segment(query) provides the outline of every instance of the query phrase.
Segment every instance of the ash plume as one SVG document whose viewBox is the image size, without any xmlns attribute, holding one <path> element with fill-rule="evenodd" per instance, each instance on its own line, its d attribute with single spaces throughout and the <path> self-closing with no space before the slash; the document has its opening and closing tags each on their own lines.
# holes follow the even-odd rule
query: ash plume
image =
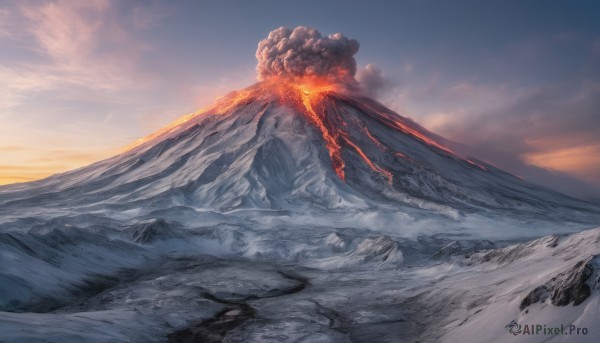
<svg viewBox="0 0 600 343">
<path fill-rule="evenodd" d="M 367 95 L 374 98 L 378 98 L 385 93 L 390 90 L 393 85 L 390 79 L 388 79 L 384 73 L 381 68 L 374 64 L 369 63 L 363 68 L 359 69 L 356 75 L 356 79 L 360 84 L 363 92 Z"/>
<path fill-rule="evenodd" d="M 309 27 L 300 26 L 293 29 L 281 27 L 270 32 L 267 38 L 259 42 L 256 56 L 258 63 L 256 69 L 260 82 L 276 77 L 291 79 L 300 79 L 320 78 L 334 84 L 349 86 L 356 84 L 354 77 L 356 73 L 356 62 L 353 56 L 357 53 L 359 46 L 358 41 L 346 37 L 340 33 L 332 34 L 324 38 L 317 30 Z"/>
</svg>

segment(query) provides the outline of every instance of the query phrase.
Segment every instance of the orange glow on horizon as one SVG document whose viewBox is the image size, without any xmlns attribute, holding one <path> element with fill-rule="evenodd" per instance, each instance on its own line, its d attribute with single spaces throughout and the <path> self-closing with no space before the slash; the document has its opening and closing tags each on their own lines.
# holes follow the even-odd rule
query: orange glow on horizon
<svg viewBox="0 0 600 343">
<path fill-rule="evenodd" d="M 23 146 L 22 150 L 28 151 L 36 158 L 26 159 L 22 159 L 9 164 L 0 165 L 0 185 L 26 182 L 40 180 L 53 175 L 76 169 L 115 155 L 119 151 L 116 149 L 96 150 L 92 151 L 72 150 L 38 150 L 34 148 L 24 148 Z"/>
<path fill-rule="evenodd" d="M 529 153 L 522 156 L 523 160 L 528 164 L 538 167 L 557 171 L 569 174 L 581 179 L 598 184 L 598 175 L 600 175 L 600 145 L 586 145 L 584 146 L 565 147 L 563 148 L 557 147 L 550 150 Z M 528 142 L 532 145 L 540 149 L 544 147 L 544 142 Z"/>
<path fill-rule="evenodd" d="M 255 99 L 261 99 L 272 102 L 277 101 L 286 106 L 291 106 L 305 114 L 321 133 L 329 153 L 333 170 L 341 180 L 346 181 L 346 163 L 343 158 L 343 147 L 354 150 L 371 170 L 385 177 L 392 184 L 393 176 L 390 171 L 377 165 L 346 133 L 344 128 L 349 124 L 362 125 L 358 122 L 345 123 L 337 105 L 330 99 L 339 98 L 349 102 L 369 115 L 377 116 L 383 124 L 416 138 L 426 144 L 437 148 L 484 171 L 489 171 L 483 164 L 473 160 L 460 157 L 428 135 L 427 130 L 421 130 L 385 108 L 379 108 L 376 103 L 360 101 L 360 98 L 346 97 L 340 87 L 316 80 L 308 80 L 304 83 L 293 83 L 288 80 L 272 80 L 263 82 L 219 98 L 211 105 L 179 118 L 160 130 L 136 141 L 120 150 L 110 149 L 101 151 L 87 152 L 64 151 L 56 154 L 41 152 L 34 165 L 27 161 L 15 161 L 13 166 L 0 166 L 0 185 L 38 180 L 59 173 L 78 168 L 111 156 L 128 151 L 177 131 L 183 125 L 196 123 L 195 119 L 207 115 L 227 115 L 236 108 Z M 579 146 L 562 148 L 547 141 L 528 141 L 537 151 L 520 156 L 526 163 L 538 167 L 558 171 L 597 184 L 600 173 L 600 146 Z M 411 160 L 409 156 L 399 151 L 390 151 L 365 126 L 360 131 L 382 152 L 388 151 L 396 157 Z M 31 150 L 20 146 L 8 146 L 0 149 L 7 153 L 22 153 L 22 149 Z M 61 165 L 54 165 L 58 161 Z"/>
</svg>

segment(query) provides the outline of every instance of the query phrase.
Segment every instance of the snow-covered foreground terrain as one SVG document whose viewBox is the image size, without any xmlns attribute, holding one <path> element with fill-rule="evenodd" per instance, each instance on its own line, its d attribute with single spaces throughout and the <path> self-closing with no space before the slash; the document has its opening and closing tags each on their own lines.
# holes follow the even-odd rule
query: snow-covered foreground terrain
<svg viewBox="0 0 600 343">
<path fill-rule="evenodd" d="M 268 227 L 243 223 L 218 223 L 211 226 L 191 228 L 175 221 L 150 220 L 124 227 L 112 228 L 107 224 L 82 228 L 61 224 L 26 231 L 4 230 L 0 235 L 0 336 L 2 341 L 97 342 L 394 342 L 435 341 L 460 342 L 540 341 L 544 340 L 593 342 L 598 340 L 599 279 L 600 228 L 569 235 L 548 236 L 519 245 L 505 239 L 483 239 L 470 230 L 455 233 L 411 236 L 349 227 L 335 228 L 311 225 L 295 226 L 283 223 Z M 588 330 L 587 335 L 567 336 L 511 335 L 505 327 L 513 320 L 521 324 L 577 326 Z"/>
</svg>

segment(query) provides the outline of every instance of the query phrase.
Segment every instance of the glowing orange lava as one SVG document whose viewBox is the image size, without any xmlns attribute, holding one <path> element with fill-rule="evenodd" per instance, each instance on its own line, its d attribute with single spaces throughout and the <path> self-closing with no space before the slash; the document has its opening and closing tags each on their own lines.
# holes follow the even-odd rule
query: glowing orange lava
<svg viewBox="0 0 600 343">
<path fill-rule="evenodd" d="M 377 108 L 368 102 L 362 103 L 341 95 L 337 87 L 324 80 L 311 79 L 295 80 L 273 78 L 268 81 L 264 81 L 240 91 L 234 92 L 218 99 L 215 104 L 191 114 L 182 117 L 157 132 L 135 142 L 125 149 L 129 150 L 160 137 L 164 137 L 186 126 L 192 126 L 202 114 L 227 115 L 240 106 L 258 100 L 264 103 L 278 102 L 284 106 L 292 106 L 306 115 L 309 119 L 319 130 L 323 138 L 331 160 L 333 169 L 342 181 L 346 180 L 345 170 L 346 164 L 343 158 L 343 147 L 345 146 L 354 150 L 369 168 L 385 177 L 391 185 L 394 175 L 388 170 L 376 165 L 358 145 L 352 141 L 346 129 L 350 125 L 363 132 L 374 145 L 382 152 L 388 151 L 387 147 L 383 144 L 365 127 L 363 122 L 345 122 L 347 112 L 339 108 L 338 101 L 332 101 L 332 97 L 348 101 L 389 127 L 413 136 L 427 144 L 454 155 L 452 151 L 429 137 L 416 126 L 407 124 L 398 116 L 382 109 Z M 396 156 L 409 159 L 406 155 L 395 151 Z M 485 168 L 474 161 L 466 161 L 485 170 Z"/>
<path fill-rule="evenodd" d="M 336 86 L 329 83 L 325 80 L 312 79 L 298 80 L 274 79 L 260 83 L 249 91 L 242 92 L 230 98 L 226 104 L 216 108 L 224 112 L 228 111 L 248 99 L 268 99 L 273 100 L 273 95 L 282 105 L 295 107 L 307 116 L 314 125 L 319 129 L 327 147 L 334 171 L 341 180 L 346 181 L 345 170 L 345 163 L 342 156 L 342 149 L 344 143 L 354 149 L 369 167 L 374 171 L 381 174 L 391 183 L 393 178 L 391 172 L 375 165 L 367 156 L 340 128 L 348 125 L 343 119 L 337 106 L 334 102 L 329 104 L 334 110 L 328 112 L 324 102 L 325 96 L 337 91 Z M 371 140 L 382 150 L 386 148 L 369 133 L 367 133 Z"/>
<path fill-rule="evenodd" d="M 306 85 L 302 85 L 298 87 L 300 98 L 305 110 L 309 117 L 321 132 L 326 143 L 333 166 L 335 172 L 341 179 L 345 181 L 345 175 L 344 170 L 345 164 L 342 158 L 342 152 L 341 147 L 338 141 L 338 132 L 336 131 L 330 133 L 325 124 L 323 116 L 318 114 L 315 109 L 315 104 L 322 100 L 323 94 L 327 89 L 313 88 Z"/>
<path fill-rule="evenodd" d="M 400 152 L 395 152 L 394 155 L 401 158 L 408 159 L 408 157 L 404 154 Z"/>
<path fill-rule="evenodd" d="M 379 167 L 374 164 L 366 155 L 360 148 L 344 135 L 343 137 L 347 144 L 348 144 L 353 147 L 356 151 L 371 169 L 384 175 L 390 184 L 392 183 L 393 179 L 393 174 L 387 170 Z"/>
<path fill-rule="evenodd" d="M 479 168 L 485 171 L 489 170 L 484 166 L 474 161 L 467 159 L 466 162 Z"/>
<path fill-rule="evenodd" d="M 366 127 L 364 127 L 363 130 L 366 134 L 369 139 L 382 151 L 384 152 L 388 150 L 387 149 L 380 141 L 376 139 Z"/>
<path fill-rule="evenodd" d="M 325 113 L 319 113 L 315 110 L 327 93 L 333 91 L 333 86 L 325 84 L 302 84 L 298 86 L 300 96 L 306 112 L 322 133 L 331 157 L 334 169 L 338 176 L 345 181 L 345 176 L 344 171 L 345 163 L 342 157 L 342 141 L 354 149 L 367 165 L 374 171 L 383 175 L 391 185 L 393 178 L 393 174 L 389 171 L 376 165 L 343 131 L 336 127 L 329 129 L 326 124 L 326 117 Z M 335 103 L 332 103 L 337 119 L 342 126 L 347 126 L 347 123 L 343 120 Z M 385 151 L 385 147 L 364 128 L 368 136 L 375 144 L 379 148 Z"/>
<path fill-rule="evenodd" d="M 254 93 L 251 89 L 244 89 L 239 91 L 233 92 L 226 96 L 218 98 L 215 104 L 207 110 L 211 111 L 215 114 L 224 114 L 235 108 L 241 104 L 249 101 L 253 99 Z"/>
<path fill-rule="evenodd" d="M 198 115 L 198 112 L 194 112 L 183 116 L 172 122 L 163 128 L 149 135 L 136 140 L 132 143 L 122 148 L 121 152 L 129 151 L 138 147 L 142 145 L 159 137 L 174 131 L 182 125 L 189 121 L 191 119 Z"/>
<path fill-rule="evenodd" d="M 454 152 L 418 130 L 415 129 L 403 122 L 398 118 L 387 113 L 373 108 L 370 104 L 363 103 L 358 104 L 372 113 L 376 113 L 378 116 L 383 118 L 388 126 L 392 127 L 400 131 L 413 136 L 427 144 L 433 146 L 450 154 L 456 156 Z"/>
</svg>

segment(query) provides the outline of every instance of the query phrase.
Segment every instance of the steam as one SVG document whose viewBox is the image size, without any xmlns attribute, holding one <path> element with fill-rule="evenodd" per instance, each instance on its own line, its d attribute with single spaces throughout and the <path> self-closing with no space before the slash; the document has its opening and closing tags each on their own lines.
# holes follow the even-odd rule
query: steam
<svg viewBox="0 0 600 343">
<path fill-rule="evenodd" d="M 374 64 L 368 64 L 363 68 L 359 69 L 356 75 L 357 82 L 359 82 L 364 93 L 369 96 L 375 98 L 379 97 L 388 91 L 392 88 L 393 84 L 385 75 L 381 68 Z"/>
<path fill-rule="evenodd" d="M 358 41 L 346 37 L 340 33 L 336 33 L 324 38 L 316 29 L 300 26 L 292 30 L 283 26 L 270 32 L 267 38 L 259 42 L 256 54 L 259 63 L 256 68 L 258 80 L 264 81 L 276 77 L 297 80 L 317 78 L 323 79 L 330 83 L 351 86 L 356 84 L 354 77 L 356 73 L 356 62 L 353 56 L 357 53 L 359 46 Z"/>
</svg>

